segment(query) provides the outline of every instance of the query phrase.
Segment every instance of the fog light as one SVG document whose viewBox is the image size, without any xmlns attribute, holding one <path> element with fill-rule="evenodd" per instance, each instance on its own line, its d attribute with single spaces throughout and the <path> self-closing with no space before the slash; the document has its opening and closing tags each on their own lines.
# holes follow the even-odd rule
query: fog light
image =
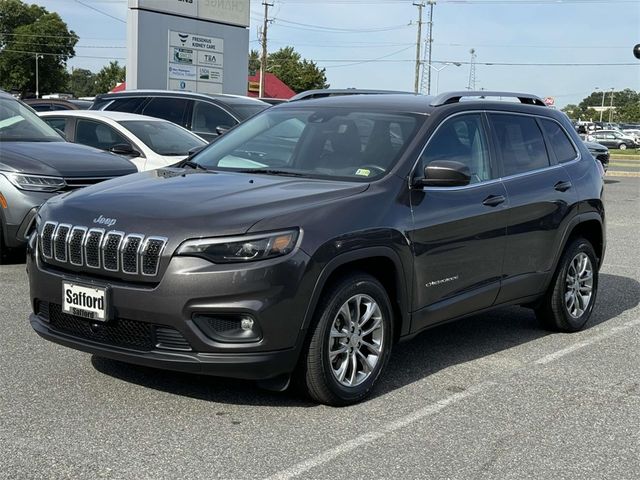
<svg viewBox="0 0 640 480">
<path fill-rule="evenodd" d="M 199 313 L 193 315 L 192 319 L 195 324 L 206 336 L 215 341 L 229 343 L 247 343 L 260 341 L 262 337 L 262 333 L 259 321 L 246 313 Z"/>
<path fill-rule="evenodd" d="M 253 330 L 254 324 L 254 320 L 250 318 L 246 317 L 243 317 L 241 321 L 241 329 L 245 331 L 249 331 Z"/>
</svg>

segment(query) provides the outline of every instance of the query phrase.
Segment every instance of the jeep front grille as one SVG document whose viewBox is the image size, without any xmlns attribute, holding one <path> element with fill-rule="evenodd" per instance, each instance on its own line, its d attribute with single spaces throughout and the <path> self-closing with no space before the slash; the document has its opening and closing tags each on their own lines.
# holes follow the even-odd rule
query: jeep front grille
<svg viewBox="0 0 640 480">
<path fill-rule="evenodd" d="M 77 267 L 87 267 L 93 269 L 100 269 L 110 272 L 120 272 L 131 275 L 155 276 L 158 272 L 161 255 L 167 243 L 167 239 L 163 237 L 148 237 L 138 234 L 128 234 L 118 231 L 108 231 L 98 228 L 88 228 L 84 226 L 75 226 L 53 222 L 46 222 L 40 233 L 40 250 L 44 259 L 53 260 L 58 263 L 67 263 Z"/>
</svg>

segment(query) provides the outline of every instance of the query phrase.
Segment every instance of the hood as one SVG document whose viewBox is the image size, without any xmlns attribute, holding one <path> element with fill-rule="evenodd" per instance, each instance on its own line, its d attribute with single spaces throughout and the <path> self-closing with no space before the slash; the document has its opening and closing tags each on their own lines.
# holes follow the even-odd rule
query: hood
<svg viewBox="0 0 640 480">
<path fill-rule="evenodd" d="M 369 185 L 361 183 L 225 172 L 211 172 L 166 168 L 115 179 L 82 189 L 69 194 L 52 198 L 41 210 L 42 219 L 92 227 L 104 227 L 103 222 L 94 221 L 103 217 L 111 229 L 131 233 L 163 236 L 178 242 L 188 238 L 243 234 L 254 224 L 262 219 L 283 215 L 313 204 L 320 204 L 346 197 L 365 191 Z M 282 228 L 299 226 L 282 224 Z"/>
<path fill-rule="evenodd" d="M 109 177 L 125 175 L 136 172 L 136 167 L 128 160 L 122 157 L 87 146 L 65 142 L 0 142 L 0 169 L 10 171 L 33 174 L 68 177 Z"/>
</svg>

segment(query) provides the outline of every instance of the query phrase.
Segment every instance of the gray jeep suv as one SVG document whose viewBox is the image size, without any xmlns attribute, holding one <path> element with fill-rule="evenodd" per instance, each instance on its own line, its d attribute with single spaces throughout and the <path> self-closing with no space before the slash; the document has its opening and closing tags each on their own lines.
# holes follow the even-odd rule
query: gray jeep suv
<svg viewBox="0 0 640 480">
<path fill-rule="evenodd" d="M 11 96 L 0 91 L 0 264 L 8 248 L 25 247 L 27 237 L 33 227 L 37 208 L 48 199 L 62 193 L 119 176 L 137 172 L 136 166 L 124 158 L 92 148 L 65 142 L 63 138 L 38 117 L 32 110 Z"/>
<path fill-rule="evenodd" d="M 605 246 L 603 182 L 598 165 L 565 117 L 532 95 L 497 92 L 455 92 L 433 97 L 406 95 L 355 95 L 281 104 L 265 111 L 237 127 L 182 164 L 106 182 L 45 203 L 37 218 L 37 231 L 30 239 L 28 262 L 32 306 L 31 325 L 43 338 L 101 356 L 154 367 L 258 380 L 270 388 L 285 389 L 293 378 L 316 401 L 342 406 L 365 398 L 385 367 L 393 345 L 438 324 L 503 305 L 523 305 L 534 309 L 545 327 L 571 333 L 585 326 L 594 307 Z M 478 96 L 516 96 L 521 103 L 491 101 Z"/>
</svg>

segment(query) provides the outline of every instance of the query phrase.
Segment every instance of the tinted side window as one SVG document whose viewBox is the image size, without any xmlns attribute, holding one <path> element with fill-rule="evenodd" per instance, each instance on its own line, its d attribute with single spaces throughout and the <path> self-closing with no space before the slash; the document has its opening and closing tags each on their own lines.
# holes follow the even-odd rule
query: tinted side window
<svg viewBox="0 0 640 480">
<path fill-rule="evenodd" d="M 185 111 L 188 105 L 189 100 L 177 98 L 163 97 L 157 97 L 152 99 L 144 108 L 142 113 L 153 117 L 160 118 L 170 121 L 179 125 L 184 125 L 184 119 Z"/>
<path fill-rule="evenodd" d="M 233 127 L 237 122 L 233 117 L 223 110 L 215 105 L 204 102 L 196 101 L 193 111 L 192 124 L 192 131 L 196 132 L 217 134 L 216 128 L 220 126 Z"/>
<path fill-rule="evenodd" d="M 36 111 L 39 112 L 51 111 L 51 104 L 47 103 L 38 103 L 34 104 L 29 104 L 30 107 Z"/>
<path fill-rule="evenodd" d="M 535 119 L 529 116 L 501 114 L 491 114 L 490 118 L 497 141 L 497 147 L 501 152 L 505 176 L 513 175 L 546 167 L 550 164 L 542 133 Z"/>
<path fill-rule="evenodd" d="M 63 118 L 49 118 L 43 118 L 43 120 L 51 127 L 59 130 L 64 133 L 65 132 L 66 124 L 66 120 Z"/>
<path fill-rule="evenodd" d="M 559 163 L 564 163 L 573 160 L 577 157 L 577 153 L 572 143 L 563 129 L 556 122 L 549 120 L 542 120 L 541 123 L 557 159 Z"/>
<path fill-rule="evenodd" d="M 122 98 L 116 99 L 105 108 L 105 110 L 112 111 L 117 111 L 131 113 L 138 113 L 142 105 L 147 98 L 148 97 L 136 97 L 132 98 Z"/>
<path fill-rule="evenodd" d="M 111 127 L 97 122 L 85 120 L 78 120 L 76 127 L 76 131 L 75 142 L 104 150 L 108 150 L 116 145 L 123 144 L 129 144 L 129 142 Z"/>
<path fill-rule="evenodd" d="M 491 168 L 490 158 L 483 126 L 481 114 L 468 114 L 456 116 L 445 121 L 438 129 L 429 142 L 420 160 L 420 170 L 417 174 L 421 175 L 427 165 L 436 160 L 447 160 L 456 161 L 468 166 L 471 173 L 471 183 L 476 183 L 493 178 Z"/>
</svg>

